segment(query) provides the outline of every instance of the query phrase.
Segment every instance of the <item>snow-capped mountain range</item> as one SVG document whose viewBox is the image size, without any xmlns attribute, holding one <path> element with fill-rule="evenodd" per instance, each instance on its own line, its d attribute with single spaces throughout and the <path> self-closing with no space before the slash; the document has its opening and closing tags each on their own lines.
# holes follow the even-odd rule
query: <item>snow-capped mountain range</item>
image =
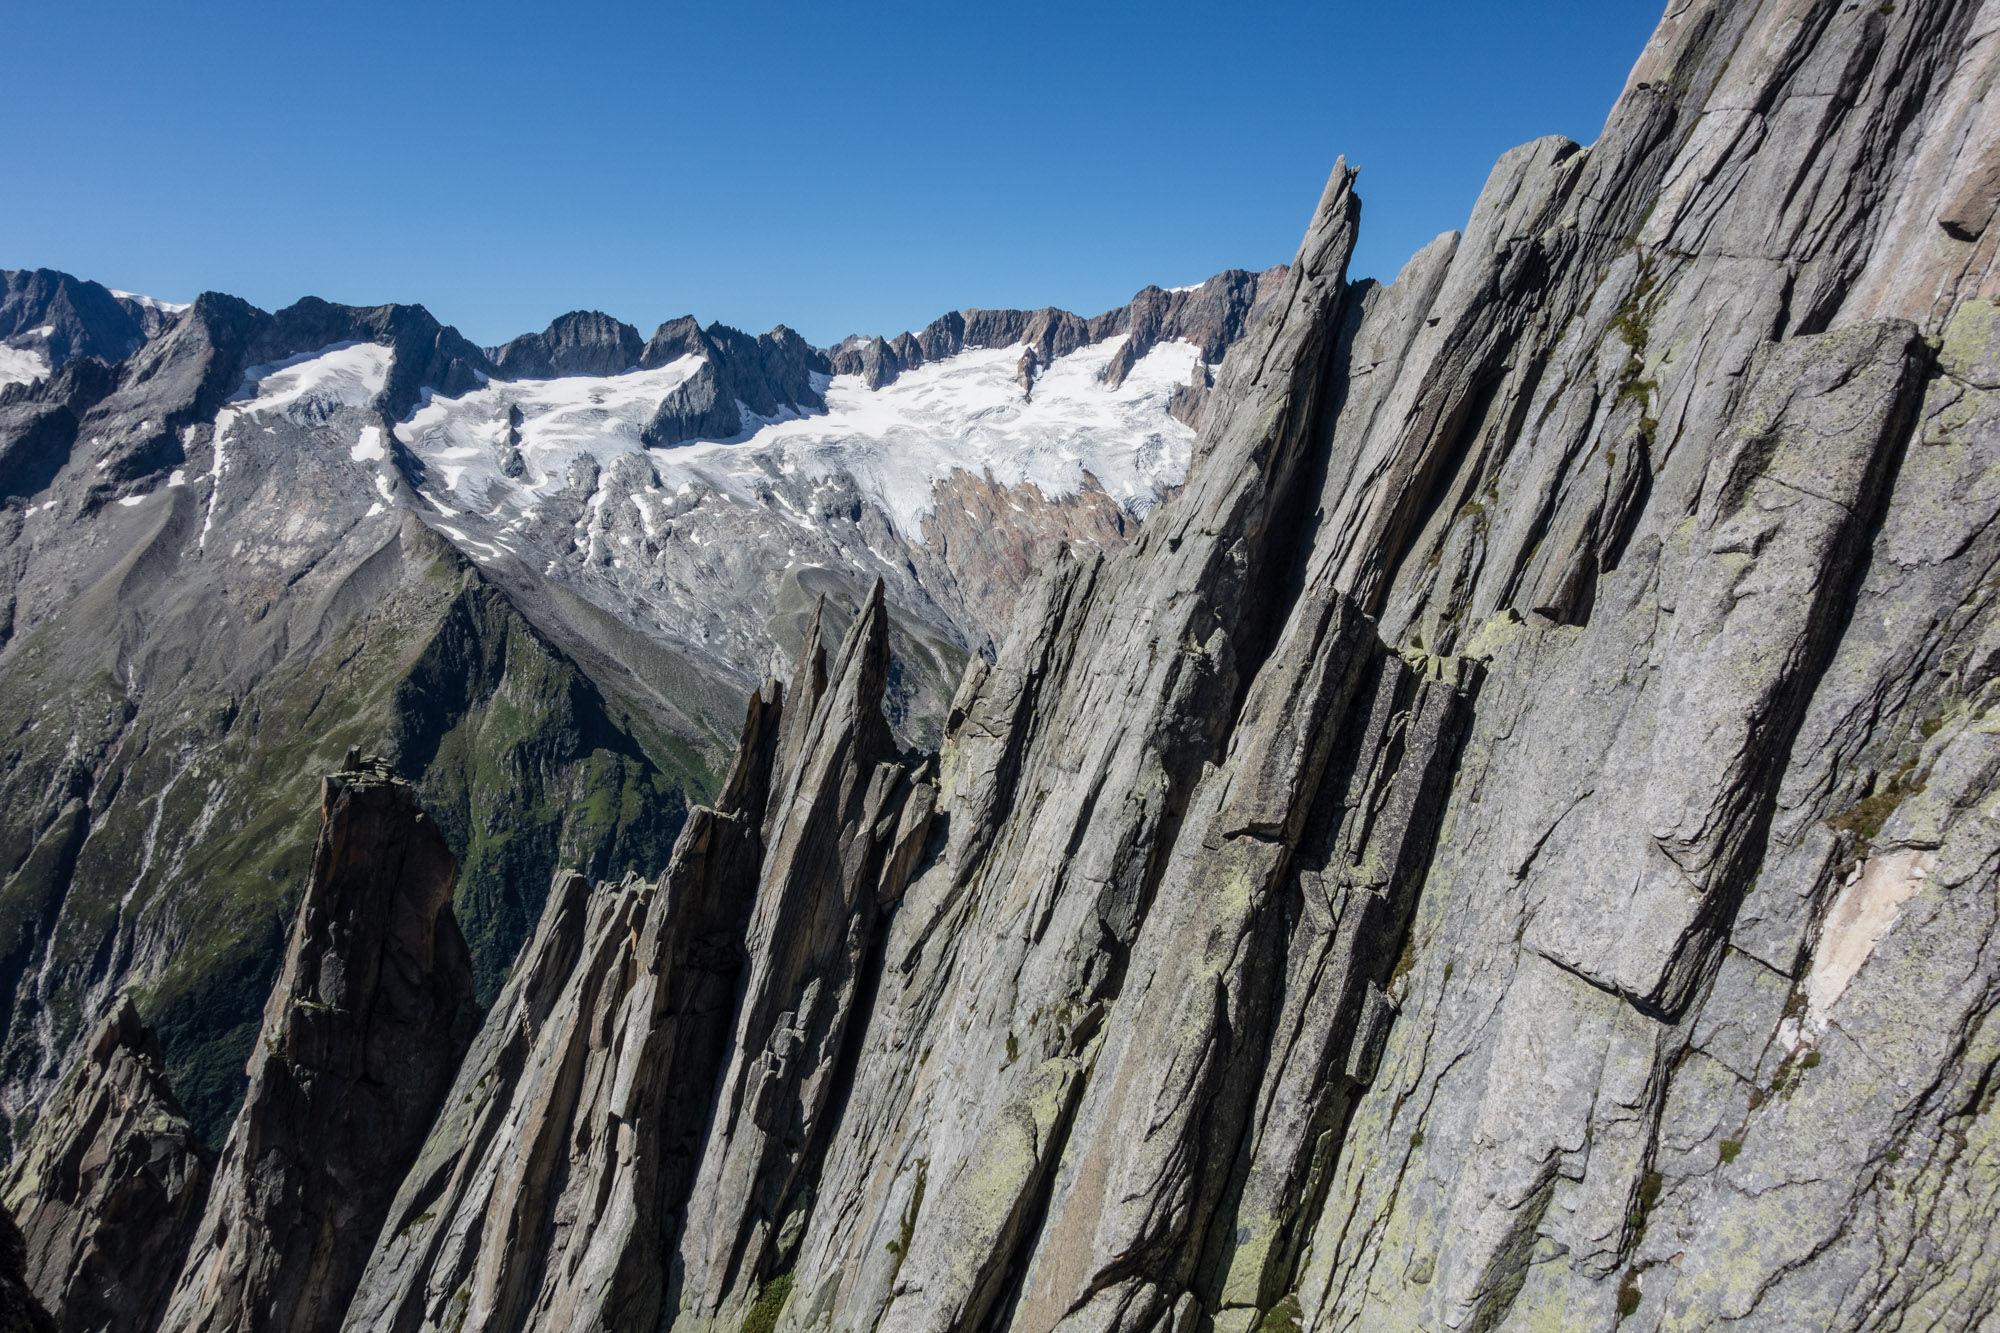
<svg viewBox="0 0 2000 1333">
<path fill-rule="evenodd" d="M 310 298 L 273 314 L 213 292 L 177 308 L 46 271 L 6 274 L 0 326 L 16 375 L 0 388 L 0 714 L 13 719 L 0 804 L 0 903 L 43 903 L 1 940 L 0 1112 L 30 1108 L 84 1035 L 76 1021 L 121 988 L 142 996 L 197 1121 L 212 1130 L 239 1094 L 245 1050 L 237 986 L 261 993 L 278 958 L 267 924 L 285 905 L 313 836 L 303 816 L 279 827 L 263 811 L 311 812 L 315 776 L 359 743 L 411 772 L 461 865 L 456 895 L 483 991 L 490 991 L 526 937 L 554 868 L 658 874 L 687 807 L 715 791 L 751 689 L 796 649 L 816 608 L 835 639 L 881 577 L 891 623 L 890 722 L 907 743 L 934 739 L 969 657 L 1006 634 L 1017 594 L 1060 548 L 1115 548 L 1184 477 L 1213 363 L 1251 325 L 1280 272 L 1224 274 L 1192 290 L 1142 292 L 1132 304 L 1090 319 L 1056 311 L 954 311 L 920 332 L 817 349 L 783 327 L 758 337 L 683 317 L 651 335 L 586 311 L 496 348 L 478 347 L 416 306 L 346 307 Z"/>
<path fill-rule="evenodd" d="M 748 688 L 790 644 L 787 619 L 823 590 L 853 606 L 870 578 L 884 577 L 899 615 L 902 721 L 923 733 L 938 717 L 964 656 L 1003 635 L 1019 582 L 1058 545 L 1111 546 L 1184 478 L 1208 367 L 1243 329 L 1273 276 L 1231 272 L 1192 288 L 1144 290 L 1132 304 L 1089 320 L 1059 311 L 960 311 L 895 340 L 851 338 L 826 354 L 782 328 L 757 338 L 682 318 L 647 339 L 607 316 L 581 311 L 497 348 L 476 349 L 411 306 L 362 312 L 311 301 L 273 315 L 230 309 L 219 342 L 244 346 L 216 360 L 216 297 L 183 330 L 180 308 L 42 272 L 8 277 L 13 324 L 41 317 L 68 331 L 58 339 L 36 324 L 9 349 L 38 381 L 10 390 L 17 418 L 63 400 L 91 457 L 72 518 L 113 500 L 129 508 L 159 489 L 204 485 L 203 553 L 232 486 L 232 440 L 281 418 L 315 442 L 357 502 L 360 523 L 406 507 L 494 577 L 521 590 L 548 580 L 638 631 L 672 645 L 736 688 Z M 110 412 L 132 389 L 61 391 L 54 369 L 116 347 L 119 327 L 91 331 L 75 312 L 158 318 L 142 400 Z M 65 504 L 19 477 L 5 487 L 46 530 Z M 202 361 L 203 389 L 189 401 L 159 402 L 158 381 Z M 45 411 L 38 428 L 0 436 L 0 463 L 27 438 L 52 439 Z M 299 497 L 301 516 L 327 497 Z"/>
</svg>

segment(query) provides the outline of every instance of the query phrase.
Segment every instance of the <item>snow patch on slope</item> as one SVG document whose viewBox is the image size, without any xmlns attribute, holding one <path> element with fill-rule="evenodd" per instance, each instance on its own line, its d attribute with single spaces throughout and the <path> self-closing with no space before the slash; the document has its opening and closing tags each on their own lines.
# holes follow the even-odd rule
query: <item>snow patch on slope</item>
<svg viewBox="0 0 2000 1333">
<path fill-rule="evenodd" d="M 1009 487 L 1032 481 L 1051 500 L 1077 495 L 1088 473 L 1127 511 L 1143 516 L 1166 490 L 1185 480 L 1194 433 L 1166 413 L 1173 389 L 1191 377 L 1200 349 L 1185 341 L 1162 344 L 1140 360 L 1117 390 L 1104 387 L 1101 373 L 1124 340 L 1121 336 L 1059 358 L 1034 379 L 1031 394 L 1018 383 L 1019 348 L 975 349 L 903 373 L 882 389 L 870 392 L 855 376 L 836 377 L 827 388 L 828 413 L 763 426 L 744 443 L 752 450 L 781 455 L 781 467 L 801 469 L 814 479 L 845 472 L 891 515 L 905 540 L 919 540 L 921 520 L 932 512 L 934 485 L 959 468 Z M 688 450 L 696 463 L 728 463 L 727 446 L 705 445 Z"/>
<path fill-rule="evenodd" d="M 131 301 L 143 307 L 159 311 L 170 316 L 176 315 L 188 309 L 190 303 L 178 303 L 165 301 L 141 294 L 114 289 L 109 289 L 111 295 L 117 298 Z"/>
<path fill-rule="evenodd" d="M 28 383 L 47 377 L 52 369 L 47 354 L 37 349 L 21 348 L 0 344 L 0 386 L 16 383 Z"/>
<path fill-rule="evenodd" d="M 250 404 L 242 410 L 257 412 L 327 412 L 339 406 L 363 406 L 383 390 L 393 356 L 392 349 L 372 342 L 341 343 L 277 362 L 254 366 L 246 371 L 242 388 L 229 400 L 231 404 Z"/>
<path fill-rule="evenodd" d="M 211 530 L 222 481 L 229 468 L 228 441 L 242 420 L 281 414 L 310 425 L 324 422 L 342 407 L 364 407 L 383 391 L 393 358 L 392 349 L 373 343 L 342 343 L 284 360 L 249 367 L 238 390 L 217 413 L 212 440 L 211 484 L 199 544 L 204 549 Z M 385 459 L 379 428 L 363 427 L 350 453 L 358 459 L 370 438 Z"/>
<path fill-rule="evenodd" d="M 519 446 L 529 471 L 519 484 L 530 492 L 564 484 L 568 463 L 585 455 L 606 462 L 618 454 L 646 451 L 639 435 L 662 399 L 700 368 L 702 358 L 691 354 L 661 367 L 606 377 L 573 376 L 553 379 L 494 383 L 454 400 L 425 391 L 423 402 L 407 421 L 396 427 L 396 436 L 430 466 L 450 469 L 452 490 L 468 472 L 479 482 L 499 478 L 497 451 L 507 446 L 511 410 L 520 411 Z M 476 466 L 464 460 L 483 460 L 486 466 Z"/>
</svg>

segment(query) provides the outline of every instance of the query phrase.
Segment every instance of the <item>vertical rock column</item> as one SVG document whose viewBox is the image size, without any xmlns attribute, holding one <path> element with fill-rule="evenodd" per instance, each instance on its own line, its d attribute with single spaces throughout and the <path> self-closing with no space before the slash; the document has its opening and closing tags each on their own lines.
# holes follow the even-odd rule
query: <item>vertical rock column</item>
<svg viewBox="0 0 2000 1333">
<path fill-rule="evenodd" d="M 665 1298 L 665 1262 L 699 1152 L 718 1075 L 725 1061 L 761 849 L 759 832 L 784 710 L 775 681 L 751 697 L 737 758 L 714 808 L 694 807 L 659 883 L 590 884 L 582 875 L 559 874 L 538 926 L 464 1064 L 426 1145 L 397 1195 L 345 1320 L 352 1333 L 443 1327 L 464 1330 L 654 1328 Z"/>
<path fill-rule="evenodd" d="M 865 983 L 881 902 L 900 893 L 902 885 L 881 883 L 885 851 L 921 840 L 921 829 L 898 828 L 912 788 L 880 709 L 889 669 L 888 621 L 880 580 L 850 629 L 808 723 L 792 714 L 781 742 L 783 769 L 766 820 L 766 852 L 747 943 L 751 961 L 735 1037 L 680 1243 L 681 1317 L 689 1328 L 730 1317 L 796 1244 L 811 1191 L 810 1172 L 836 1114 L 834 1103 L 844 1036 Z M 892 877 L 908 859 L 889 856 Z"/>
<path fill-rule="evenodd" d="M 158 1323 L 201 1215 L 213 1170 L 213 1154 L 201 1145 L 166 1081 L 159 1044 L 128 999 L 122 999 L 31 1131 L 0 1181 L 0 1200 L 23 1227 L 28 1285 L 64 1329 L 146 1333 Z"/>
<path fill-rule="evenodd" d="M 392 1196 L 417 1154 L 465 1047 L 466 1030 L 475 1017 L 469 953 L 449 906 L 456 865 L 435 824 L 418 809 L 414 791 L 384 764 L 351 753 L 346 770 L 323 781 L 323 819 L 304 896 L 248 1071 L 249 1093 L 225 1144 L 213 1191 L 162 1328 L 316 1333 L 337 1328 Z"/>
</svg>

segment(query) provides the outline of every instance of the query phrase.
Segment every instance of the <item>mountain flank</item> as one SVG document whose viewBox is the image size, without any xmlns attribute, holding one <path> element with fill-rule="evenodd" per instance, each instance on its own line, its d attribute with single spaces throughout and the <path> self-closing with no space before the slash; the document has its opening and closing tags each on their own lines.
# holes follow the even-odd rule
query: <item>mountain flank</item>
<svg viewBox="0 0 2000 1333">
<path fill-rule="evenodd" d="M 825 384 L 826 418 L 886 416 L 922 391 L 1014 429 L 1065 432 L 1109 473 L 1188 450 L 1184 477 L 1151 496 L 1122 538 L 1031 561 L 1004 636 L 964 649 L 930 735 L 896 724 L 918 608 L 955 594 L 925 578 L 905 534 L 940 496 L 986 497 L 1070 477 L 959 434 L 994 474 L 992 493 L 881 457 L 926 446 L 904 417 L 874 436 L 829 420 L 768 421 L 744 439 L 666 449 L 604 444 L 603 421 L 633 439 L 703 355 L 606 377 L 492 383 L 379 416 L 390 379 L 378 343 L 271 370 L 192 439 L 212 481 L 119 494 L 64 463 L 49 495 L 172 537 L 132 560 L 130 542 L 31 537 L 28 569 L 92 572 L 53 610 L 52 578 L 27 589 L 0 686 L 46 682 L 6 716 L 34 718 L 35 818 L 12 834 L 8 1053 L 52 1061 L 57 1023 L 115 1009 L 117 973 L 41 942 L 124 919 L 126 875 L 89 878 L 111 817 L 145 847 L 146 795 L 170 789 L 143 766 L 204 749 L 132 740 L 176 638 L 147 612 L 177 588 L 276 665 L 368 623 L 391 592 L 277 596 L 257 562 L 290 560 L 450 610 L 437 623 L 502 626 L 535 668 L 654 754 L 643 720 L 680 721 L 714 741 L 712 777 L 684 789 L 669 853 L 488 885 L 540 902 L 480 1019 L 467 1006 L 479 950 L 453 934 L 446 820 L 361 755 L 289 757 L 285 773 L 334 774 L 323 803 L 267 783 L 185 842 L 186 857 L 264 818 L 318 821 L 308 862 L 276 868 L 255 919 L 290 941 L 256 1023 L 250 1092 L 177 1275 L 170 1326 L 672 1330 L 673 1333 L 1275 1333 L 1287 1329 L 1984 1330 L 2000 1323 L 2000 237 L 1988 92 L 2000 70 L 2000 4 L 1675 0 L 1590 147 L 1543 138 L 1504 155 L 1464 229 L 1413 255 L 1394 283 L 1349 280 L 1364 214 L 1354 172 L 1337 162 L 1292 261 L 1209 382 L 1191 335 L 1151 349 L 1110 382 L 1120 347 L 1061 314 L 1026 316 L 1020 344 L 965 346 L 868 387 L 852 369 Z M 736 533 L 693 560 L 776 590 L 768 613 L 797 647 L 719 706 L 672 687 L 665 649 L 700 635 L 620 637 L 562 593 L 590 587 L 632 628 L 670 566 L 645 549 Z M 392 805 L 409 839 L 433 824 L 417 876 L 394 893 L 331 893 L 365 787 Z M 56 1190 L 20 1270 L 63 1321 L 73 1298 L 50 1274 L 100 1192 Z M 348 510 L 347 527 L 289 534 L 276 491 L 231 498 L 283 459 Z M 358 1015 L 410 1013 L 424 1074 L 376 1070 Z M 436 657 L 368 676 L 443 691 L 482 644 L 439 627 Z M 856 553 L 769 581 L 761 539 Z M 50 1161 L 73 1117 L 20 1121 L 26 1161 Z M 145 727 L 251 729 L 185 703 Z M 409 1103 L 361 1152 L 311 1150 Z M 1176 389 L 1209 395 L 1193 438 L 1167 413 Z M 550 689 L 485 698 L 489 726 Z M 328 1190 L 351 1157 L 373 1168 L 364 1190 Z M 531 770 L 500 747 L 495 800 Z M 98 659 L 29 657 L 47 642 L 97 646 Z M 634 779 L 620 816 L 643 825 L 653 797 Z M 371 716 L 309 714 L 327 740 Z M 806 472 L 812 450 L 846 460 L 840 480 Z M 534 803 L 566 817 L 593 793 Z"/>
</svg>

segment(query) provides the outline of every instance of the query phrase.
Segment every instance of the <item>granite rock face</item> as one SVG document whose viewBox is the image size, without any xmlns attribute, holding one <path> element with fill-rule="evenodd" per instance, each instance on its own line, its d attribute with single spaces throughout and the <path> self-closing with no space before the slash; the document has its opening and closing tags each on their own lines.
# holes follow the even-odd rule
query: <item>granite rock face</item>
<svg viewBox="0 0 2000 1333">
<path fill-rule="evenodd" d="M 881 933 L 882 969 L 804 1217 L 782 1202 L 740 1259 L 735 1302 L 683 1295 L 686 1328 L 726 1325 L 757 1281 L 780 1329 L 1585 1328 L 1983 1328 L 2000 1308 L 1992 1242 L 1998 825 L 1992 823 L 1993 503 L 1995 289 L 1985 102 L 2000 30 L 1993 5 L 1675 4 L 1594 147 L 1542 140 L 1500 161 L 1465 233 L 1439 238 L 1387 288 L 1344 278 L 1359 207 L 1340 171 L 1265 318 L 1224 360 L 1187 487 L 1124 550 L 1052 569 L 993 663 L 974 663 L 948 722 L 930 842 Z"/>
<path fill-rule="evenodd" d="M 143 1025 L 129 998 L 121 1001 L 21 1144 L 0 1181 L 0 1203 L 20 1222 L 27 1248 L 26 1281 L 61 1329 L 142 1333 L 157 1326 L 206 1203 L 215 1156 L 200 1143 L 167 1084 L 157 1036 Z"/>
<path fill-rule="evenodd" d="M 761 831 L 784 710 L 774 682 L 752 696 L 736 761 L 715 806 L 693 809 L 660 881 L 591 885 L 582 875 L 559 876 L 541 920 L 462 1066 L 426 1143 L 389 1212 L 343 1326 L 355 1330 L 653 1327 L 667 1298 L 663 1267 L 698 1159 L 709 1093 L 727 1056 L 731 1017 L 762 847 Z"/>
<path fill-rule="evenodd" d="M 995 654 L 970 658 L 934 754 L 899 751 L 887 719 L 893 616 L 878 580 L 828 656 L 835 601 L 810 602 L 790 687 L 758 689 L 722 796 L 692 817 L 660 881 L 564 879 L 380 1223 L 354 1302 L 313 1316 L 368 1327 L 1078 1333 L 1384 1329 L 1985 1329 L 2000 1321 L 2000 1105 L 2000 602 L 2000 233 L 1993 228 L 2000 0 L 1846 6 L 1826 0 L 1674 0 L 1595 146 L 1543 139 L 1502 157 L 1465 228 L 1422 249 L 1388 287 L 1346 276 L 1363 211 L 1345 163 L 1335 168 L 1300 247 L 1214 375 L 1187 485 L 1122 545 L 1045 561 Z M 1003 334 L 1034 360 L 1092 335 L 1091 320 L 973 313 L 854 350 L 861 375 Z M 1177 317 L 1167 292 L 1127 307 L 1121 333 L 1155 337 Z M 238 1196 L 241 1152 L 225 1156 L 214 1200 Z"/>
<path fill-rule="evenodd" d="M 499 374 L 509 379 L 548 378 L 577 375 L 616 375 L 639 364 L 643 346 L 636 329 L 600 312 L 575 311 L 557 318 L 542 333 L 522 335 L 486 352 Z"/>
<path fill-rule="evenodd" d="M 797 1182 L 837 1089 L 844 1028 L 866 979 L 874 921 L 894 904 L 928 828 L 932 788 L 898 762 L 881 712 L 887 663 L 887 618 L 879 584 L 829 667 L 816 614 L 808 627 L 789 697 L 772 681 L 753 696 L 732 770 L 715 807 L 695 809 L 660 881 L 598 884 L 570 875 L 554 886 L 539 929 L 466 1060 L 427 1143 L 392 1207 L 346 1320 L 347 1329 L 652 1328 L 704 1289 L 710 1306 L 740 1310 L 796 1238 L 769 1225 L 788 1201 L 801 1210 Z"/>
<path fill-rule="evenodd" d="M 651 369 L 691 355 L 702 359 L 694 374 L 662 399 L 641 434 L 650 447 L 667 447 L 696 439 L 727 439 L 743 433 L 751 424 L 747 417 L 769 418 L 824 409 L 822 376 L 834 373 L 826 355 L 784 325 L 755 338 L 717 322 L 702 330 L 691 315 L 661 325 L 644 347 L 638 365 Z"/>
<path fill-rule="evenodd" d="M 309 880 L 251 1063 L 249 1091 L 217 1164 L 213 1188 L 161 1329 L 337 1330 L 399 1183 L 414 1161 L 477 1022 L 470 958 L 449 906 L 456 864 L 434 823 L 417 808 L 414 791 L 383 764 L 356 755 L 323 785 L 322 825 Z"/>
</svg>

